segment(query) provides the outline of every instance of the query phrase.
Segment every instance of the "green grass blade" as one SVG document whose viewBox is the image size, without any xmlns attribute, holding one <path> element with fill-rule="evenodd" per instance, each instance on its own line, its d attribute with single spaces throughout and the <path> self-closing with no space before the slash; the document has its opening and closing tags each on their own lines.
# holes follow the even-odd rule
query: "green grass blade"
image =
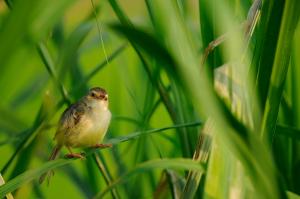
<svg viewBox="0 0 300 199">
<path fill-rule="evenodd" d="M 46 128 L 49 117 L 52 115 L 54 107 L 54 101 L 53 96 L 49 95 L 51 94 L 46 94 L 44 97 L 41 110 L 40 113 L 40 117 L 44 119 L 40 121 L 42 123 L 37 123 L 37 125 L 42 125 L 34 131 L 32 133 L 30 136 L 31 137 L 28 141 L 28 143 L 23 145 L 23 148 L 18 155 L 18 159 L 14 168 L 10 176 L 10 178 L 12 178 L 18 175 L 25 170 L 26 170 L 34 156 L 32 155 L 34 151 L 36 148 L 38 142 L 37 139 L 34 139 L 33 136 L 38 134 L 44 131 Z"/>
<path fill-rule="evenodd" d="M 158 92 L 172 119 L 176 124 L 176 120 L 177 122 L 175 108 L 169 95 L 167 90 L 163 84 L 162 83 L 160 79 L 158 79 L 157 75 L 153 74 L 154 72 L 151 70 L 149 62 L 146 58 L 135 45 L 133 41 L 129 40 L 137 53 L 146 71 L 149 78 L 155 86 L 158 91 Z M 124 26 L 133 26 L 133 25 L 127 16 L 126 16 L 117 2 L 117 0 L 109 0 L 111 6 L 114 10 L 118 18 Z"/>
<path fill-rule="evenodd" d="M 216 18 L 215 14 L 216 10 L 212 7 L 203 6 L 206 4 L 205 0 L 200 0 L 198 1 L 199 7 L 200 27 L 201 32 L 202 46 L 203 52 L 205 48 L 209 46 L 210 42 L 211 42 L 217 38 L 218 36 L 216 33 L 216 28 L 215 30 L 216 22 Z M 217 67 L 222 65 L 222 61 L 221 56 L 219 49 L 217 49 L 211 53 L 207 60 L 208 64 L 206 67 L 209 67 L 211 74 L 212 76 L 213 74 L 213 69 Z M 215 4 L 217 1 L 213 0 Z"/>
<path fill-rule="evenodd" d="M 128 40 L 132 42 L 140 49 L 145 50 L 148 54 L 153 56 L 158 62 L 163 62 L 160 64 L 164 64 L 172 74 L 172 75 L 176 77 L 176 73 L 173 72 L 174 70 L 173 66 L 175 66 L 175 61 L 165 47 L 152 35 L 136 27 L 125 25 L 113 24 L 115 25 L 111 25 L 111 28 L 118 32 L 124 34 Z"/>
<path fill-rule="evenodd" d="M 275 135 L 288 137 L 293 139 L 296 140 L 300 140 L 300 130 L 294 127 L 282 125 L 278 125 L 277 124 L 276 129 Z"/>
<path fill-rule="evenodd" d="M 101 198 L 110 190 L 123 183 L 124 183 L 129 180 L 132 175 L 137 175 L 135 174 L 146 172 L 150 170 L 157 169 L 179 169 L 190 170 L 194 170 L 205 171 L 204 166 L 193 160 L 189 159 L 180 158 L 178 159 L 164 159 L 152 160 L 144 162 L 138 165 L 133 169 L 129 171 L 116 180 L 109 186 L 103 191 L 95 196 L 95 198 Z"/>
<path fill-rule="evenodd" d="M 257 45 L 255 45 L 254 55 L 253 60 L 253 69 L 255 70 L 254 74 L 257 74 L 256 81 L 257 89 L 259 93 L 260 101 L 261 108 L 264 108 L 270 83 L 270 79 L 273 65 L 274 61 L 276 47 L 277 45 L 280 26 L 284 5 L 284 0 L 270 0 L 263 3 L 261 19 L 261 23 L 258 27 L 258 36 Z M 269 65 L 271 67 L 265 67 Z"/>
<path fill-rule="evenodd" d="M 20 152 L 32 142 L 37 134 L 43 129 L 48 122 L 54 115 L 58 109 L 62 106 L 63 102 L 61 101 L 58 103 L 53 107 L 48 105 L 44 106 L 42 105 L 36 117 L 34 122 L 31 127 L 22 133 L 24 135 L 17 141 L 19 142 L 15 143 L 16 148 L 14 152 L 10 157 L 4 166 L 1 171 L 1 173 L 5 173 L 14 160 Z M 46 108 L 47 111 L 43 110 Z M 49 113 L 45 115 L 44 113 Z M 48 100 L 50 99 L 45 99 Z M 50 113 L 49 111 L 50 108 Z"/>
<path fill-rule="evenodd" d="M 41 57 L 44 64 L 48 72 L 53 80 L 55 84 L 59 88 L 59 92 L 60 91 L 64 101 L 68 104 L 70 105 L 71 103 L 71 101 L 65 88 L 62 83 L 58 80 L 58 77 L 54 67 L 54 62 L 50 55 L 50 54 L 47 48 L 44 43 L 40 43 L 38 46 L 38 52 Z"/>
<path fill-rule="evenodd" d="M 291 199 L 300 199 L 300 195 L 298 195 L 292 192 L 288 191 L 287 192 L 288 198 Z"/>
<path fill-rule="evenodd" d="M 284 85 L 289 65 L 290 60 L 292 43 L 296 26 L 299 18 L 300 12 L 299 14 L 300 1 L 296 0 L 290 0 L 285 3 L 283 16 L 281 24 L 279 36 L 274 61 L 273 70 L 272 72 L 268 94 L 266 102 L 266 106 L 264 110 L 264 114 L 262 124 L 261 135 L 264 141 L 265 140 L 270 144 L 272 141 L 276 125 L 281 99 L 283 93 Z"/>
<path fill-rule="evenodd" d="M 0 185 L 1 187 L 4 183 L 5 185 L 5 182 L 0 172 Z M 14 199 L 14 198 L 11 193 L 7 193 L 9 194 L 6 194 L 6 199 Z"/>
<path fill-rule="evenodd" d="M 111 176 L 109 174 L 106 167 L 105 166 L 102 162 L 99 156 L 100 155 L 95 153 L 93 156 L 93 158 L 96 164 L 104 179 L 107 185 L 111 184 L 112 182 Z M 119 198 L 119 195 L 117 191 L 115 190 L 111 190 L 111 195 L 113 199 L 115 199 Z"/>
<path fill-rule="evenodd" d="M 172 65 L 170 65 L 173 61 L 166 49 L 161 46 L 159 41 L 154 38 L 151 35 L 133 27 L 135 26 L 130 22 L 129 18 L 125 15 L 121 8 L 115 0 L 111 0 L 110 3 L 122 24 L 125 30 L 122 30 L 125 34 L 137 53 L 150 80 L 155 87 L 159 94 L 161 99 L 169 114 L 174 123 L 185 123 L 177 116 L 176 109 L 180 109 L 176 106 L 181 106 L 172 101 L 172 96 L 169 94 L 168 89 L 162 82 L 163 82 L 160 76 L 160 66 L 162 63 L 166 63 L 169 70 L 167 71 L 171 74 L 177 74 L 173 72 Z M 137 34 L 143 36 L 144 39 L 149 39 L 154 42 L 159 46 L 158 49 L 155 45 L 151 44 L 150 46 L 144 45 L 149 41 L 139 39 L 136 37 L 133 38 L 128 32 L 131 32 L 131 30 Z M 181 147 L 185 154 L 192 154 L 184 151 L 190 146 L 186 146 L 187 142 L 184 142 L 182 138 L 178 138 L 182 141 Z M 150 56 L 146 56 L 143 52 L 143 48 L 145 48 L 147 49 L 148 53 L 153 52 L 153 54 L 147 54 Z M 180 129 L 179 135 L 184 137 L 184 129 Z M 166 57 L 157 54 L 156 50 L 163 53 Z M 174 80 L 175 84 L 179 81 Z M 155 59 L 155 63 L 153 63 L 153 58 Z M 172 79 L 171 75 L 167 76 Z M 178 78 L 176 75 L 174 79 Z M 142 48 L 140 48 L 142 44 Z"/>
<path fill-rule="evenodd" d="M 193 127 L 201 125 L 201 122 L 192 122 L 194 123 L 180 124 L 168 127 L 161 128 L 149 130 L 147 130 L 140 132 L 136 132 L 126 136 L 109 139 L 107 142 L 113 144 L 117 144 L 121 142 L 125 142 L 131 140 L 139 138 L 140 136 L 149 135 L 154 133 L 158 133 L 162 131 L 173 129 L 189 127 Z"/>
<path fill-rule="evenodd" d="M 168 77 L 171 81 L 170 86 L 172 89 L 171 94 L 174 99 L 173 105 L 169 105 L 169 103 L 165 103 L 166 106 L 170 111 L 171 116 L 175 124 L 176 123 L 185 122 L 189 120 L 193 120 L 195 116 L 194 114 L 190 114 L 189 109 L 193 109 L 188 98 L 184 95 L 185 91 L 181 86 L 178 80 L 179 78 L 176 72 L 176 68 L 174 67 L 176 64 L 174 59 L 167 50 L 162 43 L 151 34 L 139 28 L 131 26 L 117 25 L 118 24 L 110 26 L 115 30 L 123 35 L 143 52 L 145 51 L 148 56 L 155 60 L 157 64 L 153 67 L 158 67 L 163 65 L 167 71 Z M 192 149 L 195 145 L 194 140 L 197 136 L 195 136 L 198 132 L 194 129 L 188 129 L 193 132 L 188 132 L 180 133 L 181 148 L 182 148 L 184 158 L 185 157 L 192 157 Z M 177 110 L 177 113 L 173 113 L 173 109 Z M 167 99 L 162 100 L 165 102 L 170 101 Z M 166 90 L 158 88 L 158 90 L 162 93 L 160 90 Z M 185 128 L 180 131 L 187 131 Z M 167 96 L 164 94 L 160 94 L 163 96 Z M 175 108 L 168 108 L 172 106 Z M 152 80 L 156 82 L 158 81 Z"/>
<path fill-rule="evenodd" d="M 52 161 L 51 161 L 42 166 L 37 169 L 27 171 L 21 174 L 13 179 L 9 181 L 4 185 L 0 186 L 0 197 L 3 198 L 7 193 L 12 192 L 24 184 L 30 182 L 44 173 L 48 171 L 67 164 L 70 163 L 71 163 L 72 160 L 68 160 L 58 159 L 60 160 Z"/>
<path fill-rule="evenodd" d="M 194 160 L 200 163 L 204 164 L 208 162 L 208 157 L 209 157 L 212 145 L 212 141 L 213 137 L 212 138 L 213 133 L 212 129 L 214 124 L 213 123 L 212 119 L 208 119 L 210 120 L 207 120 L 199 136 L 196 148 L 194 153 L 193 160 Z M 185 185 L 181 195 L 180 194 L 180 198 L 185 199 L 193 198 L 199 186 L 199 184 L 205 174 L 201 171 L 189 171 Z"/>
<path fill-rule="evenodd" d="M 11 0 L 5 0 L 5 2 L 8 7 L 8 8 L 12 9 L 13 4 Z"/>
<path fill-rule="evenodd" d="M 61 82 L 65 74 L 66 73 L 67 73 L 78 58 L 78 54 L 77 53 L 80 46 L 89 33 L 92 29 L 94 24 L 86 22 L 84 22 L 77 26 L 76 28 L 69 36 L 62 47 L 59 54 L 57 67 L 58 73 L 58 78 Z"/>
<path fill-rule="evenodd" d="M 48 171 L 70 163 L 73 161 L 71 160 L 63 159 L 59 159 L 57 160 L 48 162 L 39 168 L 33 170 L 27 171 L 23 173 L 9 181 L 4 185 L 0 187 L 0 198 L 6 195 L 6 194 L 15 190 L 24 184 L 29 182 L 37 178 L 42 174 Z M 180 124 L 172 126 L 149 130 L 132 133 L 126 136 L 111 139 L 106 142 L 115 145 L 120 144 L 120 143 L 133 140 L 138 138 L 142 136 L 148 135 L 161 132 L 167 130 L 187 127 L 198 126 L 202 123 L 198 122 L 193 122 L 195 123 L 181 124 Z M 92 154 L 97 150 L 95 149 L 91 149 L 86 151 L 86 156 L 90 156 Z"/>
<path fill-rule="evenodd" d="M 119 5 L 117 1 L 118 0 L 109 0 L 109 2 L 114 11 L 118 17 L 118 18 L 121 22 L 122 24 L 131 25 L 132 25 L 131 21 L 130 20 L 125 14 L 122 9 Z"/>
<path fill-rule="evenodd" d="M 204 117 L 211 116 L 215 121 L 217 134 L 226 146 L 230 146 L 230 150 L 240 161 L 251 180 L 252 184 L 258 187 L 257 193 L 258 197 L 278 197 L 279 180 L 276 177 L 276 171 L 270 154 L 268 150 L 255 136 L 251 136 L 250 129 L 246 127 L 237 120 L 225 104 L 215 93 L 208 75 L 199 70 L 199 65 L 197 60 L 196 51 L 191 43 L 191 39 L 182 20 L 175 7 L 173 1 L 168 1 L 148 0 L 153 8 L 155 15 L 154 17 L 157 25 L 157 30 L 165 43 L 173 58 L 176 59 L 176 66 L 184 86 L 190 95 L 194 103 L 195 108 L 200 116 Z M 221 3 L 217 5 L 220 9 L 219 14 L 223 17 L 224 4 Z M 261 162 L 268 160 L 268 165 Z M 240 48 L 236 46 L 233 46 L 235 50 Z M 254 148 L 258 145 L 258 148 Z"/>
</svg>

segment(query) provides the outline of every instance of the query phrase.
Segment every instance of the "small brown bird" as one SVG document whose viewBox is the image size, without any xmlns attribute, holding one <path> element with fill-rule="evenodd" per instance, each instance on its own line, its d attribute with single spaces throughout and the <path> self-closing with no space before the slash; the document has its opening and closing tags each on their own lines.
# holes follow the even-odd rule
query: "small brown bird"
<svg viewBox="0 0 300 199">
<path fill-rule="evenodd" d="M 100 143 L 103 139 L 106 133 L 110 123 L 111 118 L 111 114 L 108 108 L 109 103 L 108 100 L 108 95 L 104 88 L 96 87 L 89 90 L 88 94 L 82 98 L 77 102 L 66 109 L 63 113 L 60 119 L 58 126 L 57 131 L 54 138 L 57 142 L 48 160 L 54 160 L 58 156 L 59 152 L 64 145 L 71 152 L 65 156 L 71 158 L 83 158 L 82 154 L 74 153 L 72 152 L 71 148 L 84 147 L 94 147 L 99 148 L 112 147 L 108 144 L 102 144 Z M 48 171 L 47 173 L 43 174 L 40 178 L 39 182 L 42 183 L 48 175 L 49 179 L 53 173 L 52 171 Z"/>
</svg>

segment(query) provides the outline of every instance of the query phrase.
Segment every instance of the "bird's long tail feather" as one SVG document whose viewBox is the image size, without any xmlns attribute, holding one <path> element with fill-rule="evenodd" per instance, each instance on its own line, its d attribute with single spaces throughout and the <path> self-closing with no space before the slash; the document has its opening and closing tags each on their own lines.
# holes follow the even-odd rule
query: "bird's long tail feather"
<svg viewBox="0 0 300 199">
<path fill-rule="evenodd" d="M 51 154 L 49 158 L 49 161 L 56 159 L 59 154 L 60 149 L 61 151 L 61 146 L 56 145 L 53 149 Z M 49 170 L 49 171 L 41 175 L 40 179 L 39 177 L 39 182 L 41 185 L 46 178 L 48 179 L 48 185 L 49 183 L 50 177 L 55 173 L 51 170 Z"/>
</svg>

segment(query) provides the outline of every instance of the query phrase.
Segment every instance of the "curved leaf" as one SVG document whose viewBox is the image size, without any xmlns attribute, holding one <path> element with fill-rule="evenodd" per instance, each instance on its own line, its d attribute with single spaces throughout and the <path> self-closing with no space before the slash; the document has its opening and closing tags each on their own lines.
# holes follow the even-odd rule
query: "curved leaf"
<svg viewBox="0 0 300 199">
<path fill-rule="evenodd" d="M 7 193 L 14 191 L 22 185 L 31 181 L 48 171 L 66 165 L 77 159 L 57 159 L 59 160 L 50 161 L 46 163 L 42 166 L 39 168 L 27 171 L 21 174 L 9 181 L 4 185 L 0 187 L 0 198 L 4 197 Z M 172 126 L 155 129 L 148 130 L 146 131 L 136 132 L 123 137 L 116 138 L 108 140 L 108 143 L 111 143 L 115 145 L 119 143 L 136 139 L 141 136 L 161 132 L 166 130 L 187 127 L 198 126 L 202 123 L 198 122 L 193 122 L 195 123 L 180 124 Z M 88 156 L 94 153 L 97 149 L 87 149 L 86 152 L 86 156 Z M 176 165 L 180 163 L 177 163 L 177 164 L 173 162 L 172 165 Z"/>
<path fill-rule="evenodd" d="M 142 163 L 138 165 L 133 169 L 129 171 L 115 181 L 103 191 L 95 196 L 95 198 L 101 198 L 110 190 L 119 185 L 124 183 L 130 179 L 130 177 L 139 173 L 147 172 L 147 171 L 155 169 L 175 169 L 194 170 L 203 171 L 205 170 L 203 165 L 199 164 L 200 163 L 191 159 L 177 158 L 179 159 L 162 159 L 152 160 Z"/>
</svg>

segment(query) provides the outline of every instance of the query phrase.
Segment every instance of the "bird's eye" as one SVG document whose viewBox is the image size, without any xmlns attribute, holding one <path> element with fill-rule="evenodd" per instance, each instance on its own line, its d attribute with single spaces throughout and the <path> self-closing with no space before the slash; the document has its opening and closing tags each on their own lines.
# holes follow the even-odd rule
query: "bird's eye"
<svg viewBox="0 0 300 199">
<path fill-rule="evenodd" d="M 96 97 L 95 93 L 93 91 L 91 94 L 92 97 Z"/>
</svg>

